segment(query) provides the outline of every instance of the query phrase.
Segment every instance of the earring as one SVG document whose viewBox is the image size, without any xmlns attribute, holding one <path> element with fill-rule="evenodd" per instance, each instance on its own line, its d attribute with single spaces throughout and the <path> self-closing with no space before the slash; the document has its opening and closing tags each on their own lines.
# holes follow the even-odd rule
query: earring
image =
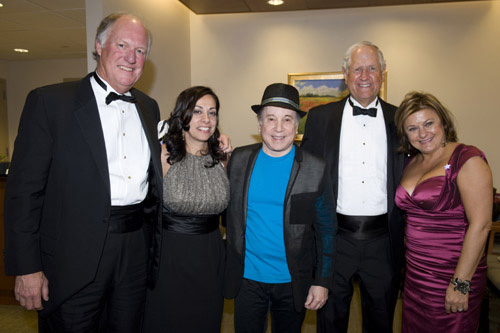
<svg viewBox="0 0 500 333">
<path fill-rule="evenodd" d="M 408 157 L 412 156 L 411 155 L 410 153 L 411 151 L 411 147 L 410 143 L 408 143 L 407 156 Z"/>
<path fill-rule="evenodd" d="M 442 147 L 445 147 L 447 144 L 447 142 L 445 138 L 442 144 Z"/>
</svg>

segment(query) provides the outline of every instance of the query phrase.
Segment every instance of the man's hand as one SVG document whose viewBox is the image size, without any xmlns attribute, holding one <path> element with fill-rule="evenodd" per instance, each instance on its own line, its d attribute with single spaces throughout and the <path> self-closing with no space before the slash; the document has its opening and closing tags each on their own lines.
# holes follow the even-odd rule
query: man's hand
<svg viewBox="0 0 500 333">
<path fill-rule="evenodd" d="M 48 301 L 49 299 L 49 294 L 48 281 L 43 272 L 41 271 L 35 273 L 24 275 L 16 276 L 15 281 L 15 285 L 14 289 L 15 295 L 16 300 L 19 301 L 20 305 L 24 307 L 28 310 L 39 310 L 43 309 L 41 298 L 43 297 L 43 300 Z"/>
<path fill-rule="evenodd" d="M 306 309 L 313 310 L 317 310 L 323 307 L 326 302 L 328 298 L 328 289 L 324 287 L 320 286 L 316 286 L 314 285 L 310 287 L 309 292 L 304 305 Z"/>
<path fill-rule="evenodd" d="M 233 149 L 233 148 L 231 145 L 231 144 L 230 140 L 228 136 L 224 134 L 221 134 L 218 140 L 219 140 L 219 144 L 224 153 L 228 153 L 228 154 L 232 153 Z"/>
</svg>

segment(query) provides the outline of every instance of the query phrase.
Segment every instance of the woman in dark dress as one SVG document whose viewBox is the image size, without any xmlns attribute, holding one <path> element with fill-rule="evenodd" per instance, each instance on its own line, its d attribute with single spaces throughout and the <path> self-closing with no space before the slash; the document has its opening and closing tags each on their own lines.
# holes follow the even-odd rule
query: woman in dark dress
<svg viewBox="0 0 500 333">
<path fill-rule="evenodd" d="M 223 305 L 222 286 L 222 276 L 225 258 L 225 252 L 219 228 L 219 214 L 224 211 L 229 200 L 229 183 L 222 162 L 227 157 L 219 146 L 218 116 L 219 106 L 218 98 L 210 88 L 197 86 L 185 90 L 179 96 L 174 110 L 167 122 L 168 130 L 162 141 L 163 193 L 163 235 L 159 278 L 155 288 L 148 291 L 143 326 L 143 332 L 220 332 Z"/>
<path fill-rule="evenodd" d="M 451 114 L 434 96 L 424 93 L 412 92 L 407 94 L 397 111 L 395 120 L 401 145 L 400 150 L 411 156 L 403 173 L 401 183 L 396 192 L 396 204 L 407 213 L 406 242 L 406 269 L 403 309 L 402 332 L 475 332 L 478 327 L 481 301 L 486 281 L 485 244 L 491 224 L 492 200 L 492 175 L 483 152 L 473 146 L 458 143 Z"/>
</svg>

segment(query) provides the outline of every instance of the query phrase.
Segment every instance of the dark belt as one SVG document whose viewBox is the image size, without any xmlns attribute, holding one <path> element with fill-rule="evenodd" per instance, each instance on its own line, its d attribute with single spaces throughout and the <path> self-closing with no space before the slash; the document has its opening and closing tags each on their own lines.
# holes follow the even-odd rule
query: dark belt
<svg viewBox="0 0 500 333">
<path fill-rule="evenodd" d="M 386 214 L 375 216 L 350 216 L 337 213 L 338 227 L 338 234 L 360 240 L 366 240 L 375 238 L 388 233 L 388 218 Z"/>
<path fill-rule="evenodd" d="M 112 206 L 111 209 L 109 227 L 108 231 L 111 233 L 126 233 L 135 231 L 141 228 L 143 224 L 144 220 L 144 211 L 143 202 L 138 204 L 123 206 Z"/>
<path fill-rule="evenodd" d="M 162 223 L 165 230 L 179 233 L 188 234 L 207 234 L 215 230 L 219 227 L 219 215 L 179 215 L 169 212 L 164 211 L 162 215 L 163 216 Z"/>
</svg>

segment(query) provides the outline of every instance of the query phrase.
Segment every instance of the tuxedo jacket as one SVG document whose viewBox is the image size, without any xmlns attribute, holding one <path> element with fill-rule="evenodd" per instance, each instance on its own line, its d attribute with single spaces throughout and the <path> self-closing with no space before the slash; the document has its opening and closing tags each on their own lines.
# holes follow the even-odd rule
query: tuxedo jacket
<svg viewBox="0 0 500 333">
<path fill-rule="evenodd" d="M 7 275 L 22 275 L 42 270 L 49 280 L 49 301 L 44 303 L 43 313 L 47 314 L 94 279 L 106 239 L 111 209 L 110 181 L 104 137 L 95 96 L 91 87 L 90 74 L 79 81 L 46 86 L 31 91 L 27 98 L 21 118 L 5 192 L 5 265 Z M 160 146 L 157 139 L 156 128 L 159 118 L 159 109 L 156 101 L 136 89 L 130 91 L 137 99 L 137 108 L 151 151 L 151 159 L 148 172 L 149 186 L 145 204 L 146 230 L 148 231 L 150 251 L 161 244 L 161 222 L 160 215 L 162 182 L 161 177 Z M 152 269 L 152 276 L 157 276 Z"/>
<path fill-rule="evenodd" d="M 342 125 L 342 120 L 344 107 L 347 102 L 348 97 L 340 101 L 318 106 L 309 111 L 301 147 L 324 158 L 328 164 L 329 172 L 333 186 L 334 205 L 337 206 L 338 188 L 338 171 L 340 136 Z M 397 151 L 399 144 L 394 123 L 394 116 L 397 108 L 379 99 L 383 112 L 387 138 L 387 201 L 388 205 L 387 209 L 391 247 L 391 254 L 395 271 L 399 272 L 403 261 L 404 249 L 403 243 L 404 235 L 404 225 L 403 212 L 394 204 L 395 196 L 395 192 L 399 184 L 403 168 L 404 158 L 403 154 L 398 154 Z"/>
<path fill-rule="evenodd" d="M 332 200 L 331 187 L 326 167 L 326 163 L 321 159 L 296 147 L 294 159 L 284 199 L 283 224 L 285 250 L 288 266 L 292 281 L 292 288 L 295 307 L 297 311 L 302 310 L 311 285 L 319 285 L 331 289 L 334 261 L 334 235 L 337 229 L 337 222 Z M 233 298 L 238 294 L 244 274 L 245 248 L 245 237 L 246 229 L 248 192 L 253 169 L 262 143 L 236 148 L 232 154 L 227 168 L 230 185 L 230 201 L 224 218 L 224 223 L 226 227 L 227 249 L 227 257 L 224 284 L 224 297 Z"/>
</svg>

